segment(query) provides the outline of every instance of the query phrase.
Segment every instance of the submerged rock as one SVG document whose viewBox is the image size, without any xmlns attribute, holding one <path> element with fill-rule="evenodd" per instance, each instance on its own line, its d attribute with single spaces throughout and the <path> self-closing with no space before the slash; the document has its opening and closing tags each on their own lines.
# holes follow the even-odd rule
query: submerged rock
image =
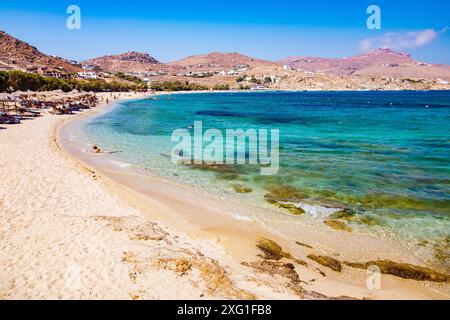
<svg viewBox="0 0 450 320">
<path fill-rule="evenodd" d="M 216 178 L 218 179 L 230 181 L 233 180 L 237 180 L 239 177 L 239 175 L 234 173 L 216 173 Z"/>
<path fill-rule="evenodd" d="M 319 197 L 320 198 L 315 198 L 314 201 L 318 203 L 316 204 L 326 208 L 338 209 L 342 211 L 339 212 L 351 213 L 353 213 L 353 211 L 349 208 L 347 204 L 344 203 L 334 199 Z"/>
<path fill-rule="evenodd" d="M 251 172 L 256 169 L 248 169 L 248 166 L 240 165 L 216 164 L 209 164 L 205 163 L 199 164 L 184 164 L 184 165 L 196 170 L 207 171 L 215 174 L 216 179 L 229 181 L 236 180 L 242 180 L 244 174 Z"/>
<path fill-rule="evenodd" d="M 374 193 L 354 198 L 348 198 L 346 202 L 361 205 L 366 208 L 373 209 L 382 208 L 386 208 L 404 210 L 428 210 L 432 208 L 434 212 L 448 213 L 448 202 L 440 199 L 420 198 L 412 196 L 405 196 L 396 194 Z"/>
<path fill-rule="evenodd" d="M 425 239 L 422 240 L 421 239 L 418 243 L 418 246 L 425 247 L 429 245 L 429 241 Z"/>
<path fill-rule="evenodd" d="M 318 256 L 310 254 L 306 257 L 320 264 L 333 270 L 337 272 L 341 272 L 342 271 L 342 267 L 341 262 L 336 259 L 326 256 Z"/>
<path fill-rule="evenodd" d="M 272 204 L 280 208 L 290 210 L 288 211 L 295 215 L 301 215 L 305 213 L 305 212 L 301 207 L 297 207 L 294 203 L 282 202 L 273 202 Z"/>
<path fill-rule="evenodd" d="M 353 231 L 352 228 L 343 222 L 339 220 L 328 220 L 324 221 L 325 224 L 334 229 L 348 232 L 352 232 Z"/>
<path fill-rule="evenodd" d="M 287 258 L 290 259 L 292 258 L 291 254 L 284 252 L 281 246 L 275 242 L 269 239 L 262 238 L 262 239 L 258 241 L 256 246 L 262 251 L 264 255 L 263 256 L 264 259 L 275 260 L 279 260 L 283 258 Z"/>
<path fill-rule="evenodd" d="M 280 208 L 289 210 L 292 214 L 299 215 L 303 214 L 306 212 L 295 204 L 306 198 L 301 194 L 295 188 L 288 186 L 277 186 L 269 189 L 269 193 L 264 196 L 266 201 L 267 202 Z"/>
<path fill-rule="evenodd" d="M 380 222 L 378 220 L 371 217 L 365 216 L 359 216 L 358 220 L 356 221 L 365 224 L 369 226 L 375 226 L 380 224 Z"/>
<path fill-rule="evenodd" d="M 355 219 L 355 212 L 351 210 L 343 210 L 336 212 L 329 216 L 332 218 L 335 219 L 340 219 L 348 221 L 354 221 Z"/>
<path fill-rule="evenodd" d="M 200 164 L 185 164 L 195 169 L 209 171 L 227 173 L 238 173 L 238 168 L 237 170 L 236 166 L 232 166 L 225 164 L 210 164 L 204 163 Z"/>
<path fill-rule="evenodd" d="M 378 220 L 374 218 L 368 216 L 356 214 L 355 212 L 349 209 L 345 209 L 332 214 L 330 217 L 334 220 L 338 219 L 348 221 L 357 222 L 355 223 L 365 224 L 369 226 L 373 226 L 378 225 L 380 224 Z"/>
<path fill-rule="evenodd" d="M 270 203 L 271 201 L 276 202 L 298 202 L 306 198 L 303 194 L 302 194 L 296 189 L 292 187 L 288 186 L 276 186 L 268 189 L 269 192 L 265 195 L 265 197 L 266 201 Z"/>
<path fill-rule="evenodd" d="M 362 269 L 366 269 L 372 266 L 377 266 L 382 274 L 388 274 L 406 279 L 410 279 L 420 281 L 443 282 L 450 282 L 450 275 L 443 274 L 426 267 L 422 267 L 409 264 L 405 263 L 399 263 L 388 260 L 376 260 L 378 261 L 360 262 L 355 263 L 349 262 L 343 262 L 344 264 L 354 268 Z"/>
<path fill-rule="evenodd" d="M 254 189 L 241 185 L 236 184 L 232 186 L 235 192 L 238 193 L 251 193 L 253 190 Z"/>
</svg>

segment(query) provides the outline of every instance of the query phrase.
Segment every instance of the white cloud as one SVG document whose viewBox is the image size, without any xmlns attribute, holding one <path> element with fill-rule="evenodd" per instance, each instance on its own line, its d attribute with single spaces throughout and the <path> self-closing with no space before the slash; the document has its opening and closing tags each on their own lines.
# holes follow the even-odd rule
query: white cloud
<svg viewBox="0 0 450 320">
<path fill-rule="evenodd" d="M 429 44 L 441 34 L 446 32 L 450 29 L 447 27 L 440 31 L 436 31 L 433 29 L 427 29 L 418 31 L 401 33 L 387 33 L 379 37 L 368 38 L 361 41 L 359 45 L 361 49 L 366 52 L 372 50 L 379 48 L 388 48 L 394 50 L 412 49 L 420 47 Z"/>
</svg>

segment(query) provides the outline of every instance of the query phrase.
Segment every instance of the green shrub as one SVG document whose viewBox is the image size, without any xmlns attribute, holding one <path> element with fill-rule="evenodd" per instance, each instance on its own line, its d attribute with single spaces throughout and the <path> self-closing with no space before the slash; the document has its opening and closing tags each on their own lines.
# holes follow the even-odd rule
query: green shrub
<svg viewBox="0 0 450 320">
<path fill-rule="evenodd" d="M 258 79 L 257 79 L 253 76 L 250 80 L 251 83 L 260 84 L 262 84 L 262 81 Z"/>
<path fill-rule="evenodd" d="M 142 80 L 135 76 L 130 75 L 126 75 L 122 72 L 118 72 L 114 75 L 118 78 L 132 82 L 139 85 L 143 83 L 145 84 Z"/>
<path fill-rule="evenodd" d="M 64 80 L 53 78 L 43 78 L 43 85 L 40 87 L 39 91 L 48 91 L 57 90 L 61 89 L 62 91 L 67 92 L 71 91 L 74 87 L 72 83 L 66 80 Z"/>
<path fill-rule="evenodd" d="M 166 82 L 158 83 L 152 83 L 151 88 L 152 90 L 159 91 L 193 91 L 208 90 L 208 87 L 201 85 L 193 83 L 177 81 L 172 82 L 170 81 L 164 81 Z"/>
<path fill-rule="evenodd" d="M 38 91 L 43 86 L 44 82 L 44 78 L 36 74 L 21 72 L 23 71 L 10 71 L 8 79 L 8 88 L 11 87 L 15 91 L 19 90 L 24 91 L 30 90 L 33 91 Z"/>
<path fill-rule="evenodd" d="M 143 82 L 128 84 L 121 83 L 113 81 L 109 83 L 101 79 L 82 80 L 72 79 L 67 80 L 54 78 L 44 77 L 36 74 L 19 71 L 11 71 L 7 72 L 3 71 L 0 74 L 0 92 L 5 92 L 11 88 L 14 92 L 19 90 L 24 91 L 46 91 L 61 90 L 68 92 L 75 89 L 79 91 L 101 92 L 108 91 L 119 91 L 123 92 L 130 91 L 143 91 L 147 89 L 147 85 Z"/>
<path fill-rule="evenodd" d="M 230 86 L 227 84 L 217 84 L 219 85 L 215 85 L 213 88 L 213 90 L 218 90 L 222 91 L 226 90 L 230 90 Z"/>
<path fill-rule="evenodd" d="M 2 71 L 0 71 L 0 92 L 5 92 L 7 90 L 8 86 L 8 82 L 9 76 L 8 72 Z"/>
</svg>

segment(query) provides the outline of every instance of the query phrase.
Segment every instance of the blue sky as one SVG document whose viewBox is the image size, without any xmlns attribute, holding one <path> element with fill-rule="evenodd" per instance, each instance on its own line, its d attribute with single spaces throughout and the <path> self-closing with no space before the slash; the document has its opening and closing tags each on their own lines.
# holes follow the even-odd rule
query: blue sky
<svg viewBox="0 0 450 320">
<path fill-rule="evenodd" d="M 418 59 L 430 62 L 450 64 L 450 30 L 445 29 L 450 27 L 450 1 L 441 0 L 411 1 L 347 0 L 297 1 L 275 0 L 182 1 L 176 0 L 167 1 L 137 0 L 120 1 L 54 0 L 18 0 L 6 1 L 0 2 L 0 29 L 36 46 L 43 52 L 77 60 L 81 60 L 97 56 L 134 50 L 145 52 L 164 62 L 176 60 L 189 55 L 219 51 L 229 52 L 234 51 L 264 59 L 275 60 L 290 56 L 300 55 L 330 57 L 346 57 L 362 52 L 362 42 L 373 46 L 388 44 L 399 50 L 411 53 Z M 377 4 L 382 9 L 382 30 L 368 30 L 366 26 L 366 9 L 371 4 Z M 66 28 L 66 8 L 73 3 L 81 8 L 81 30 L 70 30 Z"/>
</svg>

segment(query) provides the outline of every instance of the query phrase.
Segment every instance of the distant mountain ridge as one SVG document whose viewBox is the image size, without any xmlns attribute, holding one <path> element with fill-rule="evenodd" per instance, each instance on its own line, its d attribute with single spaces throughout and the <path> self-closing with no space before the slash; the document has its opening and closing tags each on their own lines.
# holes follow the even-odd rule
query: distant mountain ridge
<svg viewBox="0 0 450 320">
<path fill-rule="evenodd" d="M 161 82 L 167 81 L 194 82 L 209 88 L 224 86 L 234 89 L 251 88 L 257 85 L 273 89 L 290 90 L 450 90 L 450 65 L 431 64 L 415 60 L 408 53 L 400 53 L 387 49 L 381 49 L 347 58 L 336 59 L 312 57 L 291 57 L 275 62 L 247 56 L 236 52 L 213 52 L 208 54 L 194 55 L 169 63 L 162 63 L 149 54 L 132 51 L 124 53 L 93 58 L 79 63 L 42 53 L 36 48 L 0 30 L 0 70 L 19 70 L 38 73 L 44 76 L 67 78 L 71 78 L 73 74 L 82 71 L 81 65 L 90 65 L 99 67 L 102 71 L 92 76 L 109 81 L 120 79 L 103 72 L 114 74 L 118 72 L 131 73 L 142 79 L 151 77 L 150 81 Z"/>
<path fill-rule="evenodd" d="M 118 55 L 105 56 L 88 60 L 82 63 L 100 66 L 104 71 L 115 72 L 141 72 L 158 71 L 166 73 L 177 74 L 183 73 L 187 70 L 194 73 L 205 72 L 217 72 L 246 67 L 250 70 L 256 69 L 261 71 L 265 68 L 273 72 L 280 69 L 281 65 L 306 72 L 321 73 L 339 76 L 351 76 L 368 77 L 372 76 L 396 78 L 414 78 L 450 80 L 450 66 L 425 63 L 413 59 L 410 54 L 396 52 L 389 49 L 378 49 L 370 52 L 346 58 L 293 57 L 289 57 L 280 61 L 274 62 L 248 56 L 235 52 L 228 53 L 214 52 L 208 54 L 194 55 L 172 62 L 165 64 L 144 53 L 130 52 Z"/>
<path fill-rule="evenodd" d="M 438 78 L 445 79 L 450 79 L 450 67 L 445 65 L 435 65 L 414 60 L 410 54 L 396 52 L 389 49 L 378 49 L 373 51 L 347 58 L 336 59 L 330 58 L 304 57 L 289 57 L 278 62 L 279 64 L 288 66 L 291 68 L 309 72 L 323 73 L 341 76 L 366 76 L 403 77 L 434 79 Z"/>
</svg>

